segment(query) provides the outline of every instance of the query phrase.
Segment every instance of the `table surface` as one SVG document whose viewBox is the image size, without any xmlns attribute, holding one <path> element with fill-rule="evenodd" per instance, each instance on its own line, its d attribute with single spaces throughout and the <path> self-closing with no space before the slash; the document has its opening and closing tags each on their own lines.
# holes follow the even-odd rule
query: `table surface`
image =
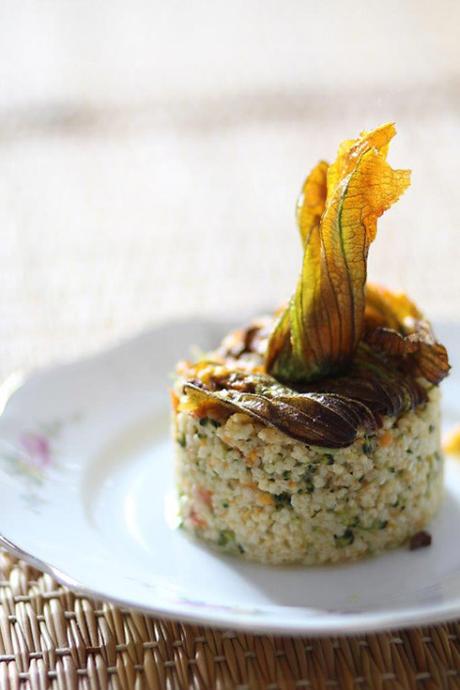
<svg viewBox="0 0 460 690">
<path fill-rule="evenodd" d="M 48 575 L 40 573 L 0 551 L 0 690 L 165 690 L 361 690 L 460 690 L 460 622 L 452 622 L 440 626 L 351 637 L 323 638 L 264 636 L 215 629 L 152 618 L 102 602 L 96 602 L 70 592 L 58 584 Z"/>
</svg>

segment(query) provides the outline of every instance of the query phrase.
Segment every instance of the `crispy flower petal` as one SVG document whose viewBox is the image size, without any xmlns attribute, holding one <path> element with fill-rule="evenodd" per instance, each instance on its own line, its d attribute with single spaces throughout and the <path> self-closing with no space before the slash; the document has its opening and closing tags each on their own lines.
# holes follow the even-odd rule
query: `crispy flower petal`
<svg viewBox="0 0 460 690">
<path fill-rule="evenodd" d="M 436 341 L 429 322 L 423 318 L 422 314 L 406 295 L 394 293 L 384 288 L 369 284 L 366 289 L 365 333 L 364 338 L 372 347 L 400 360 L 405 370 L 434 384 L 439 384 L 447 375 L 450 369 L 447 351 L 445 347 Z"/>
<path fill-rule="evenodd" d="M 357 437 L 358 433 L 363 429 L 370 433 L 375 432 L 377 428 L 377 422 L 371 411 L 363 403 L 338 395 L 325 395 L 315 392 L 301 394 L 290 390 L 280 391 L 276 389 L 276 383 L 271 378 L 271 384 L 256 393 L 247 393 L 227 387 L 217 390 L 210 390 L 196 383 L 187 382 L 184 386 L 184 391 L 193 405 L 198 409 L 206 410 L 209 404 L 218 404 L 230 412 L 243 412 L 263 424 L 274 428 L 291 437 L 304 443 L 322 447 L 348 447 Z"/>
<path fill-rule="evenodd" d="M 327 186 L 328 164 L 324 161 L 320 161 L 307 178 L 298 199 L 296 213 L 298 226 L 302 241 L 303 248 L 308 242 L 312 230 L 319 226 L 320 220 L 325 208 L 327 193 Z"/>
<path fill-rule="evenodd" d="M 292 375 L 295 376 L 296 364 L 292 354 L 290 334 L 290 313 L 288 307 L 279 318 L 270 336 L 265 354 L 265 367 L 267 372 L 271 372 L 275 376 L 281 373 L 280 379 L 285 380 L 289 380 L 289 372 L 292 367 L 293 371 Z"/>
<path fill-rule="evenodd" d="M 410 171 L 393 170 L 385 160 L 389 142 L 395 133 L 394 125 L 388 124 L 341 145 L 336 161 L 327 170 L 327 192 L 324 210 L 318 224 L 316 221 L 324 191 L 317 183 L 318 176 L 324 182 L 325 165 L 317 166 L 305 184 L 297 218 L 304 223 L 299 229 L 305 242 L 303 265 L 296 291 L 287 311 L 281 318 L 268 344 L 266 359 L 266 370 L 281 381 L 306 382 L 339 370 L 350 361 L 362 336 L 364 323 L 364 292 L 369 244 L 375 239 L 377 218 L 396 201 L 409 185 Z"/>
<path fill-rule="evenodd" d="M 229 335 L 219 349 L 220 355 L 229 366 L 216 366 L 213 373 L 212 360 L 190 366 L 179 374 L 187 378 L 183 389 L 187 394 L 186 401 L 181 403 L 180 409 L 199 416 L 207 416 L 222 420 L 237 411 L 246 413 L 263 424 L 276 428 L 289 436 L 309 444 L 333 448 L 349 445 L 362 435 L 372 435 L 384 416 L 397 417 L 425 402 L 429 388 L 408 365 L 412 354 L 412 344 L 409 355 L 384 351 L 362 340 L 359 344 L 350 366 L 344 372 L 324 377 L 312 382 L 297 384 L 284 384 L 264 372 L 257 362 L 261 362 L 271 328 L 269 316 L 252 323 L 245 329 L 240 329 Z M 415 306 L 402 295 L 395 295 L 398 315 L 391 309 L 387 301 L 378 309 L 382 295 L 389 295 L 370 285 L 367 292 L 366 318 L 371 308 L 373 313 L 371 328 L 382 327 L 387 323 L 400 324 L 400 318 L 410 330 L 410 317 L 404 318 L 404 313 L 419 314 Z M 246 369 L 245 358 L 249 355 L 253 362 L 252 367 Z M 395 331 L 398 342 L 402 342 L 401 334 Z"/>
<path fill-rule="evenodd" d="M 304 250 L 310 254 L 312 261 L 319 260 L 318 231 L 321 218 L 325 208 L 327 193 L 327 186 L 328 164 L 324 161 L 320 161 L 306 179 L 298 199 L 296 211 L 297 222 Z M 290 308 L 287 308 L 280 317 L 271 335 L 270 346 L 266 354 L 266 366 L 268 372 L 273 368 L 284 372 L 284 378 L 295 380 L 296 372 L 302 365 L 293 354 L 291 344 Z"/>
<path fill-rule="evenodd" d="M 340 394 L 359 401 L 364 404 L 376 415 L 384 415 L 397 416 L 416 407 L 427 400 L 426 389 L 420 385 L 412 375 L 399 369 L 397 361 L 390 361 L 364 343 L 360 343 L 352 365 L 345 374 L 325 378 L 308 386 L 309 390 L 318 390 L 325 394 L 334 393 Z"/>
<path fill-rule="evenodd" d="M 269 375 L 260 373 L 246 373 L 233 368 L 232 373 L 218 380 L 188 379 L 184 385 L 184 391 L 187 395 L 184 409 L 199 416 L 216 416 L 223 419 L 235 412 L 244 412 L 266 426 L 270 426 L 295 439 L 308 444 L 331 448 L 348 446 L 361 435 L 372 435 L 380 425 L 383 416 L 388 415 L 396 417 L 426 401 L 427 397 L 426 389 L 410 374 L 400 370 L 395 361 L 389 359 L 362 342 L 359 346 L 351 368 L 345 374 L 325 377 L 318 381 L 293 387 L 280 383 Z"/>
</svg>

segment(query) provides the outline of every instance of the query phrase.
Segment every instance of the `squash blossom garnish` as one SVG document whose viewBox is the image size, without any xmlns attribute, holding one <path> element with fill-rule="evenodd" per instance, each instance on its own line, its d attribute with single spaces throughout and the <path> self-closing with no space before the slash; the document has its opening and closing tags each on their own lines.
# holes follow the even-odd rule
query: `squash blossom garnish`
<svg viewBox="0 0 460 690">
<path fill-rule="evenodd" d="M 410 184 L 410 170 L 393 170 L 386 160 L 389 143 L 396 132 L 393 124 L 385 124 L 369 132 L 363 132 L 359 138 L 345 141 L 340 145 L 337 157 L 332 165 L 321 161 L 306 178 L 297 208 L 297 219 L 304 250 L 302 269 L 295 293 L 270 337 L 265 359 L 266 371 L 279 380 L 294 383 L 305 383 L 342 370 L 351 361 L 364 334 L 365 320 L 365 293 L 367 258 L 370 244 L 375 239 L 377 219 L 401 196 Z"/>
<path fill-rule="evenodd" d="M 446 348 L 435 340 L 430 324 L 406 295 L 365 283 L 369 245 L 375 239 L 377 218 L 396 201 L 409 185 L 409 171 L 392 169 L 386 161 L 388 145 L 396 130 L 390 123 L 341 144 L 335 163 L 320 162 L 306 179 L 297 208 L 297 219 L 304 252 L 302 268 L 295 293 L 277 321 L 270 317 L 262 318 L 229 335 L 216 352 L 195 363 L 186 363 L 178 373 L 186 380 L 182 389 L 187 398 L 179 404 L 179 410 L 220 422 L 235 412 L 240 412 L 303 443 L 331 448 L 348 447 L 361 432 L 372 437 L 381 425 L 383 416 L 396 417 L 427 402 L 430 385 L 438 385 L 450 370 Z"/>
</svg>

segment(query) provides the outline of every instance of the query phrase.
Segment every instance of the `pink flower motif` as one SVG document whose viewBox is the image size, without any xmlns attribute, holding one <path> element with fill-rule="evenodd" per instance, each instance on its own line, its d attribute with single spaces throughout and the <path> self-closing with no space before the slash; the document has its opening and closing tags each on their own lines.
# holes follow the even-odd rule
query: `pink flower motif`
<svg viewBox="0 0 460 690">
<path fill-rule="evenodd" d="M 51 461 L 51 451 L 50 444 L 47 438 L 41 434 L 33 432 L 24 432 L 20 438 L 20 442 L 28 457 L 30 464 L 34 467 L 43 469 L 49 465 Z"/>
</svg>

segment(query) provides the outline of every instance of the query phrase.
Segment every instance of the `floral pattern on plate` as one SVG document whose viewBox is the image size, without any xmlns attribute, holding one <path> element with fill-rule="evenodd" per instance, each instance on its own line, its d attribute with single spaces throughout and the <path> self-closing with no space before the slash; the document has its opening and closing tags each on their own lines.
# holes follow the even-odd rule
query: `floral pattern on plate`
<svg viewBox="0 0 460 690">
<path fill-rule="evenodd" d="M 14 443 L 3 443 L 3 447 L 0 453 L 0 461 L 4 470 L 11 476 L 20 477 L 24 479 L 22 497 L 26 505 L 36 513 L 46 502 L 42 495 L 41 489 L 48 476 L 50 468 L 59 469 L 58 460 L 58 442 L 63 429 L 70 423 L 80 419 L 80 415 L 74 415 L 69 419 L 63 420 L 57 419 L 42 425 L 38 428 L 25 429 L 19 433 Z"/>
</svg>

